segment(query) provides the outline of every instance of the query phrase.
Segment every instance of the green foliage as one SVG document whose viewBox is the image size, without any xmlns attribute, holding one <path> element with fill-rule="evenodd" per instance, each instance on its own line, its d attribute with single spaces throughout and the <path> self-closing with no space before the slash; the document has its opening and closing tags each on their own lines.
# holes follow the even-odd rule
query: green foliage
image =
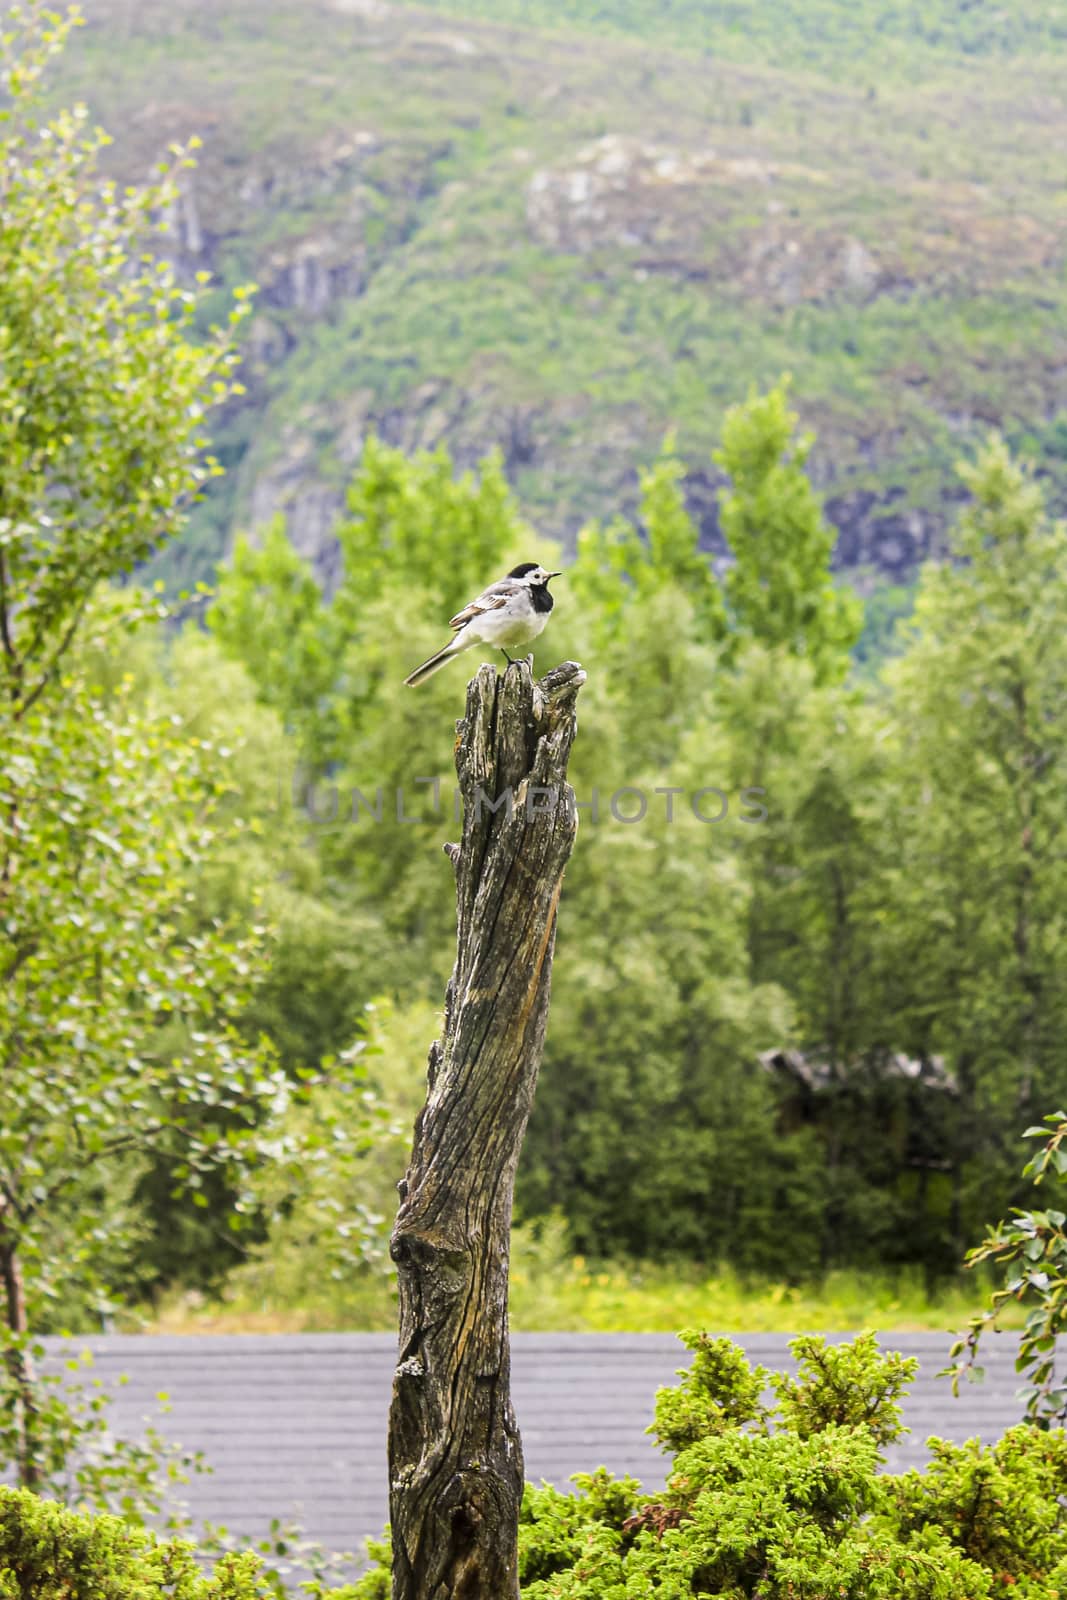
<svg viewBox="0 0 1067 1600">
<path fill-rule="evenodd" d="M 0 1485 L 0 1600 L 267 1600 L 278 1592 L 265 1578 L 259 1557 L 248 1551 L 223 1554 L 207 1572 L 194 1545 L 182 1540 L 161 1538 L 111 1515 L 89 1516 L 24 1491 Z M 317 1585 L 316 1600 L 348 1600 L 350 1589 L 326 1589 Z"/>
<path fill-rule="evenodd" d="M 775 1392 L 780 1423 L 804 1440 L 829 1427 L 866 1429 L 877 1446 L 889 1443 L 902 1432 L 898 1396 L 915 1374 L 917 1362 L 894 1353 L 880 1354 L 873 1332 L 861 1334 L 849 1344 L 829 1346 L 821 1336 L 805 1335 L 790 1342 L 798 1364 L 797 1377 L 769 1373 L 761 1367 L 751 1368 L 741 1350 L 727 1338 L 713 1339 L 699 1330 L 686 1330 L 678 1337 L 695 1355 L 679 1386 L 657 1391 L 655 1423 L 649 1428 L 664 1448 L 675 1455 L 701 1439 L 712 1438 L 752 1423 L 764 1431 L 772 1414 L 761 1399 L 769 1383 Z"/>
<path fill-rule="evenodd" d="M 972 496 L 950 540 L 951 561 L 924 568 L 903 652 L 886 668 L 895 743 L 885 804 L 890 823 L 885 842 L 896 858 L 886 926 L 885 966 L 914 976 L 887 991 L 901 1042 L 919 1056 L 942 1054 L 953 1064 L 960 1100 L 960 1117 L 946 1142 L 955 1173 L 956 1203 L 980 1224 L 1010 1203 L 1016 1189 L 1010 1129 L 1061 1101 L 1064 1087 L 1062 1041 L 1067 1018 L 1067 953 L 1060 910 L 1067 888 L 1062 776 L 1067 755 L 1067 540 L 1063 526 L 1048 520 L 1039 485 L 996 438 L 962 474 Z"/>
<path fill-rule="evenodd" d="M 110 1443 L 99 1403 L 82 1403 L 36 1375 L 34 1338 L 62 1303 L 66 1315 L 107 1310 L 138 1230 L 131 1190 L 150 1152 L 193 1204 L 205 1205 L 204 1178 L 222 1167 L 239 1175 L 281 1088 L 267 1049 L 235 1028 L 261 962 L 262 929 L 198 923 L 191 880 L 209 848 L 222 782 L 210 748 L 177 737 L 169 721 L 143 709 L 116 667 L 117 641 L 158 608 L 108 589 L 181 525 L 183 504 L 212 471 L 199 431 L 205 407 L 229 395 L 235 353 L 222 330 L 195 345 L 189 335 L 197 300 L 147 254 L 158 214 L 177 194 L 172 172 L 151 188 L 121 192 L 96 173 L 103 135 L 85 133 L 85 112 L 41 117 L 37 81 L 73 23 L 32 5 L 14 8 L 2 45 L 7 104 L 0 126 L 0 340 L 3 344 L 0 502 L 0 967 L 6 1000 L 0 1025 L 0 1281 L 0 1446 L 21 1483 L 100 1504 L 156 1510 L 168 1462 L 155 1437 L 146 1448 Z"/>
<path fill-rule="evenodd" d="M 836 534 L 825 519 L 805 469 L 813 439 L 795 437 L 798 419 L 787 405 L 786 383 L 726 412 L 722 445 L 713 456 L 732 484 L 720 502 L 720 526 L 734 559 L 720 585 L 686 506 L 683 490 L 686 473 L 671 436 L 653 467 L 641 473 L 640 529 L 620 517 L 606 527 L 594 522 L 579 533 L 576 562 L 569 573 L 577 603 L 596 611 L 598 645 L 626 653 L 639 618 L 665 594 L 680 590 L 687 596 L 697 636 L 709 646 L 731 641 L 723 659 L 731 663 L 739 647 L 751 641 L 810 660 L 817 684 L 843 679 L 862 624 L 862 607 L 854 596 L 834 585 L 829 568 Z"/>
<path fill-rule="evenodd" d="M 720 641 L 726 633 L 726 619 L 721 590 L 707 555 L 700 550 L 697 531 L 687 510 L 683 491 L 685 470 L 669 437 L 658 460 L 640 475 L 641 530 L 621 517 L 606 527 L 594 522 L 583 528 L 578 535 L 576 560 L 566 576 L 576 604 L 594 610 L 600 646 L 626 652 L 633 625 L 665 589 L 677 587 L 687 593 L 700 637 L 710 644 Z"/>
<path fill-rule="evenodd" d="M 915 1536 L 932 1523 L 944 1529 L 953 1544 L 971 1561 L 993 1572 L 1002 1586 L 1021 1587 L 1022 1594 L 1054 1594 L 1064 1575 L 1065 1541 L 1062 1499 L 1067 1482 L 1067 1439 L 1062 1431 L 1044 1434 L 1026 1425 L 1011 1428 L 993 1447 L 984 1447 L 973 1439 L 960 1446 L 940 1439 L 931 1440 L 932 1460 L 924 1472 L 911 1471 L 887 1482 L 887 1514 L 905 1535 Z M 1058 1581 L 1053 1569 L 1061 1568 Z"/>
<path fill-rule="evenodd" d="M 316 830 L 301 805 L 301 772 L 295 740 L 248 672 L 226 656 L 210 632 L 191 626 L 151 642 L 141 639 L 139 653 L 126 661 L 138 700 L 200 750 L 208 747 L 224 778 L 218 798 L 214 846 L 196 873 L 197 915 L 206 923 L 239 916 L 245 924 L 260 922 L 270 927 L 270 961 L 242 1014 L 241 1027 L 249 1038 L 266 1033 L 291 1080 L 317 1069 L 322 1058 L 348 1048 L 360 1030 L 368 998 L 363 978 L 364 964 L 381 949 L 382 936 L 372 914 L 339 898 L 328 899 L 323 858 L 308 845 Z"/>
<path fill-rule="evenodd" d="M 1024 1082 L 1058 1093 L 1057 814 L 1050 800 L 1062 708 L 1062 539 L 1027 490 L 1022 502 L 1025 554 L 966 527 L 995 525 L 1017 470 L 981 459 L 955 563 L 926 572 L 914 620 L 900 629 L 882 681 L 843 682 L 856 607 L 830 580 L 830 539 L 782 388 L 733 412 L 723 461 L 733 467 L 727 520 L 738 558 L 720 583 L 686 503 L 680 464 L 669 448 L 644 477 L 638 518 L 584 529 L 537 659 L 567 656 L 592 664 L 572 770 L 584 824 L 561 915 L 569 958 L 555 972 L 552 1029 L 519 1179 L 520 1212 L 528 1220 L 565 1204 L 575 1250 L 612 1258 L 709 1257 L 795 1285 L 839 1266 L 921 1266 L 931 1282 L 956 1270 L 965 1237 L 986 1216 L 990 1181 L 1009 1202 L 1014 1173 L 999 1129 Z M 364 1002 L 384 994 L 433 1004 L 446 975 L 451 911 L 437 845 L 453 835 L 451 745 L 463 669 L 449 669 L 414 695 L 401 682 L 456 601 L 519 557 L 560 562 L 500 501 L 494 467 L 450 490 L 442 456 L 412 462 L 372 443 L 351 490 L 339 583 L 327 601 L 279 533 L 223 576 L 214 629 L 227 651 L 248 665 L 259 697 L 287 717 L 292 803 L 307 822 L 309 885 L 264 1013 L 294 1059 L 303 1027 L 326 1053 L 347 1048 Z M 999 673 L 1019 615 L 1032 615 L 1023 689 L 1042 743 L 1013 754 L 1021 787 L 988 782 L 996 764 L 972 756 L 1003 735 Z M 818 1078 L 814 1088 L 755 1064 L 764 1051 L 798 1045 Z M 1035 812 L 1015 871 L 1002 819 L 1022 802 Z M 720 824 L 701 822 L 691 802 L 702 791 L 712 814 L 727 804 Z M 783 1254 L 778 1218 L 786 1208 L 798 1223 Z M 470 545 L 498 555 L 475 573 Z M 966 556 L 970 537 L 989 550 L 979 564 Z M 1007 962 L 1008 992 L 987 978 Z M 619 1129 L 640 1125 L 642 1140 L 620 1139 Z M 1026 577 L 1033 557 L 1048 582 Z M 401 606 L 413 629 L 394 627 Z"/>
<path fill-rule="evenodd" d="M 1057 1496 L 1062 1492 L 1063 1443 L 1042 1447 L 1027 1429 L 1015 1429 L 993 1450 L 937 1444 L 931 1469 L 894 1478 L 877 1473 L 879 1445 L 899 1431 L 897 1395 L 913 1373 L 913 1364 L 879 1354 L 870 1337 L 831 1349 L 796 1340 L 800 1376 L 777 1384 L 780 1403 L 776 1428 L 768 1432 L 769 1414 L 752 1406 L 765 1377 L 725 1342 L 694 1334 L 683 1337 L 697 1355 L 686 1384 L 672 1396 L 708 1390 L 707 1430 L 700 1432 L 694 1407 L 660 1391 L 656 1419 L 686 1417 L 664 1496 L 634 1498 L 633 1486 L 607 1511 L 609 1484 L 602 1475 L 595 1500 L 585 1479 L 574 1497 L 546 1488 L 528 1493 L 520 1531 L 525 1593 L 537 1600 L 629 1600 L 637 1596 L 718 1594 L 764 1600 L 819 1600 L 828 1593 L 860 1600 L 954 1600 L 992 1595 L 1005 1577 L 1030 1596 L 1057 1592 L 1037 1585 L 1053 1577 L 1067 1547 Z"/>
<path fill-rule="evenodd" d="M 751 1369 L 742 1351 L 728 1339 L 713 1339 L 701 1331 L 690 1329 L 678 1334 L 681 1341 L 693 1354 L 692 1364 L 680 1374 L 682 1381 L 678 1386 L 657 1391 L 655 1420 L 650 1430 L 663 1448 L 674 1455 L 703 1437 L 711 1437 L 750 1422 L 761 1421 L 767 1416 L 761 1398 L 769 1376 L 763 1367 Z"/>
<path fill-rule="evenodd" d="M 824 516 L 804 467 L 814 439 L 795 437 L 798 418 L 788 407 L 785 383 L 777 388 L 727 412 L 723 427 L 723 443 L 714 460 L 729 477 L 731 487 L 720 503 L 721 529 L 736 559 L 726 574 L 725 587 L 738 635 L 773 648 L 779 646 L 811 661 L 816 684 L 840 681 L 848 670 L 849 656 L 862 627 L 862 608 L 856 597 L 835 586 L 830 575 L 830 558 L 836 535 Z"/>
<path fill-rule="evenodd" d="M 1028 1600 L 1056 1600 L 1067 1576 L 1067 1524 L 1063 1512 L 1067 1449 L 1064 1436 L 1018 1426 L 993 1447 L 933 1440 L 929 1468 L 894 1476 L 879 1472 L 880 1446 L 900 1433 L 897 1398 L 914 1373 L 914 1362 L 879 1352 L 871 1335 L 833 1348 L 811 1340 L 794 1341 L 798 1377 L 776 1381 L 777 1411 L 759 1403 L 766 1375 L 726 1341 L 693 1331 L 682 1336 L 695 1358 L 678 1389 L 659 1391 L 655 1429 L 674 1456 L 663 1495 L 645 1495 L 632 1479 L 614 1480 L 603 1470 L 574 1477 L 577 1493 L 527 1486 L 518 1529 L 523 1600 L 685 1600 L 702 1594 L 752 1600 L 982 1600 L 1008 1589 Z M 353 1591 L 360 1600 L 387 1600 L 388 1547 L 381 1547 L 377 1565 Z"/>
<path fill-rule="evenodd" d="M 890 1443 L 902 1433 L 898 1398 L 917 1371 L 917 1361 L 892 1352 L 880 1354 L 874 1333 L 863 1333 L 848 1345 L 830 1346 L 820 1336 L 803 1336 L 790 1344 L 800 1368 L 797 1378 L 777 1374 L 772 1380 L 782 1423 L 804 1440 L 828 1427 L 865 1428 L 878 1446 Z"/>
<path fill-rule="evenodd" d="M 425 1095 L 425 1057 L 438 1017 L 428 1004 L 401 1011 L 385 1002 L 368 1006 L 351 1049 L 322 1062 L 323 1081 L 310 1098 L 293 1104 L 278 1128 L 302 1154 L 298 1162 L 262 1168 L 254 1181 L 260 1207 L 274 1220 L 268 1238 L 248 1252 L 247 1262 L 230 1277 L 228 1295 L 259 1305 L 297 1306 L 313 1310 L 336 1326 L 395 1327 L 394 1270 L 387 1248 L 396 1206 L 396 1186 L 408 1164 L 411 1128 Z"/>
<path fill-rule="evenodd" d="M 269 943 L 253 874 L 230 901 L 220 894 L 219 833 L 242 834 L 228 772 L 230 751 L 197 733 L 133 670 L 138 625 L 166 616 L 159 604 L 117 585 L 183 522 L 184 507 L 214 469 L 199 433 L 204 410 L 234 393 L 229 332 L 191 337 L 200 294 L 181 290 L 153 253 L 161 214 L 178 196 L 173 172 L 148 189 L 122 191 L 96 171 L 104 136 L 84 133 L 84 112 L 43 119 L 35 100 L 39 76 L 73 23 L 36 4 L 12 8 L 2 47 L 7 108 L 0 113 L 0 323 L 3 456 L 0 483 L 0 985 L 0 1472 L 61 1501 L 120 1512 L 127 1522 L 177 1517 L 171 1491 L 200 1462 L 187 1460 L 153 1428 L 137 1443 L 113 1437 L 104 1392 L 79 1386 L 77 1357 L 61 1375 L 40 1372 L 40 1332 L 110 1316 L 136 1279 L 151 1179 L 186 1217 L 211 1212 L 215 1233 L 233 1234 L 267 1209 L 248 1184 L 257 1165 L 269 1159 L 278 1189 L 305 1166 L 284 1115 L 313 1075 L 286 1077 L 247 1014 Z M 154 1574 L 174 1595 L 201 1593 L 192 1554 L 151 1555 L 142 1573 L 122 1570 L 122 1549 L 103 1535 L 101 1572 L 67 1570 L 46 1552 L 59 1524 L 44 1522 L 45 1569 L 23 1551 L 8 1573 L 0 1555 L 0 1587 L 8 1594 L 93 1592 L 150 1593 Z M 222 1563 L 204 1595 L 259 1592 L 248 1557 Z M 336 1147 L 366 1140 L 362 1113 L 331 1133 Z M 35 1531 L 16 1519 L 11 1538 Z"/>
<path fill-rule="evenodd" d="M 96 172 L 106 136 L 89 130 L 84 106 L 45 120 L 35 101 L 39 76 L 70 31 L 71 22 L 35 6 L 13 9 L 0 60 L 7 107 L 0 118 L 0 352 L 0 605 L 3 611 L 3 670 L 8 700 L 29 706 L 51 681 L 81 616 L 100 582 L 129 572 L 181 526 L 187 501 L 215 470 L 201 431 L 206 408 L 231 394 L 236 358 L 228 330 L 215 330 L 205 343 L 189 338 L 198 295 L 177 285 L 172 269 L 145 253 L 156 215 L 177 198 L 177 173 L 190 162 L 179 147 L 154 186 L 122 190 Z"/>
<path fill-rule="evenodd" d="M 711 4 L 709 0 L 675 0 L 666 10 L 651 0 L 485 0 L 429 0 L 433 8 L 449 14 L 478 15 L 582 33 L 638 38 L 648 44 L 669 40 L 672 45 L 707 55 L 772 62 L 786 68 L 802 60 L 807 68 L 852 82 L 860 62 L 879 81 L 905 71 L 913 75 L 929 74 L 942 59 L 962 54 L 995 59 L 1059 48 L 1063 37 L 1062 26 L 1035 0 L 1028 0 L 1009 13 L 987 14 L 943 0 L 930 4 L 887 5 L 873 2 L 850 7 L 831 0 L 805 6 L 794 0 L 770 8 L 751 0 Z"/>
<path fill-rule="evenodd" d="M 1015 1209 L 1010 1218 L 990 1227 L 986 1239 L 968 1253 L 967 1264 L 972 1267 L 993 1262 L 1003 1277 L 1002 1285 L 994 1290 L 985 1309 L 971 1318 L 967 1334 L 954 1345 L 950 1355 L 958 1358 L 951 1369 L 955 1393 L 962 1377 L 980 1379 L 983 1370 L 975 1365 L 982 1335 L 997 1324 L 1007 1304 L 1016 1303 L 1027 1309 L 1016 1366 L 1026 1380 L 1020 1391 L 1030 1420 L 1045 1429 L 1062 1423 L 1067 1415 L 1067 1381 L 1055 1371 L 1056 1338 L 1067 1329 L 1067 1214 L 1052 1207 L 1039 1210 Z M 1024 1137 L 1043 1139 L 1043 1146 L 1025 1166 L 1023 1175 L 1032 1179 L 1035 1187 L 1049 1177 L 1060 1186 L 1067 1185 L 1067 1114 L 1060 1111 L 1047 1116 L 1043 1125 L 1028 1129 Z"/>
<path fill-rule="evenodd" d="M 525 1486 L 519 1522 L 519 1568 L 523 1588 L 568 1568 L 583 1557 L 588 1545 L 590 1521 L 602 1523 L 618 1534 L 637 1510 L 640 1497 L 640 1484 L 632 1478 L 614 1479 L 603 1467 L 591 1474 L 576 1474 L 573 1480 L 579 1489 L 578 1495 L 564 1495 L 547 1484 Z"/>
<path fill-rule="evenodd" d="M 358 471 L 346 498 L 346 514 L 337 528 L 347 582 L 335 604 L 350 636 L 358 637 L 358 602 L 363 606 L 402 583 L 422 587 L 432 572 L 436 597 L 449 614 L 461 608 L 525 530 L 504 475 L 499 455 L 489 455 L 477 472 L 455 476 L 450 455 L 443 447 L 410 460 L 402 453 L 371 438 L 366 441 Z"/>
<path fill-rule="evenodd" d="M 445 450 L 411 459 L 370 437 L 347 496 L 347 512 L 337 525 L 342 575 L 329 601 L 323 600 L 308 563 L 293 550 L 279 521 L 268 531 L 261 549 L 240 541 L 232 564 L 222 571 L 209 623 L 226 650 L 246 665 L 264 702 L 277 708 L 298 739 L 301 758 L 315 770 L 342 757 L 375 709 L 384 683 L 380 633 L 390 598 L 407 594 L 406 615 L 446 620 L 486 583 L 525 531 L 496 457 L 488 457 L 477 474 L 455 478 Z M 404 642 L 410 648 L 417 631 L 404 629 Z"/>
<path fill-rule="evenodd" d="M 290 543 L 281 520 L 272 522 L 255 548 L 247 539 L 239 539 L 209 614 L 213 631 L 226 649 L 241 657 L 253 679 L 262 703 L 277 710 L 288 727 L 301 736 L 303 745 L 331 747 L 334 741 L 317 727 L 317 711 L 323 696 L 331 688 L 335 670 L 330 633 L 324 624 L 322 595 L 309 566 Z"/>
<path fill-rule="evenodd" d="M 120 1260 L 122 1229 L 117 1217 L 102 1231 L 88 1201 L 94 1185 L 149 1149 L 167 1154 L 172 1176 L 193 1198 L 207 1172 L 219 1163 L 240 1163 L 243 1142 L 281 1089 L 263 1050 L 244 1041 L 234 1025 L 254 985 L 263 930 L 197 927 L 191 876 L 209 846 L 217 791 L 212 749 L 176 741 L 169 723 L 139 713 L 126 684 L 106 695 L 70 662 L 60 704 L 45 699 L 7 728 L 8 767 L 2 793 L 7 851 L 5 972 L 7 1004 L 1 1033 L 8 1063 L 0 1096 L 0 1155 L 6 1240 L 40 1264 L 40 1294 L 53 1294 L 52 1271 L 62 1273 L 68 1293 L 105 1258 Z"/>
<path fill-rule="evenodd" d="M 914 582 L 902 584 L 880 582 L 864 600 L 864 629 L 853 651 L 855 664 L 861 673 L 876 675 L 887 657 L 896 650 L 900 631 L 898 625 L 907 621 L 914 607 L 916 586 Z"/>
</svg>

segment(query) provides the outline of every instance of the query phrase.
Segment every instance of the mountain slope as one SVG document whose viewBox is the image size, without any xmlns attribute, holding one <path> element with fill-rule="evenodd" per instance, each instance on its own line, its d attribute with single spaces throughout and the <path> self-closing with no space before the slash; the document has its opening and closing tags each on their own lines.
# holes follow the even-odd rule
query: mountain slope
<svg viewBox="0 0 1067 1600">
<path fill-rule="evenodd" d="M 89 0 L 89 23 L 67 55 L 63 93 L 80 92 L 116 138 L 115 165 L 137 177 L 169 140 L 199 132 L 205 145 L 172 231 L 183 270 L 211 269 L 224 285 L 254 279 L 261 287 L 248 349 L 246 401 L 224 419 L 219 444 L 230 471 L 171 563 L 177 577 L 201 576 L 240 528 L 285 510 L 294 539 L 330 575 L 330 524 L 369 427 L 409 449 L 447 443 L 464 465 L 496 445 L 529 512 L 544 528 L 570 537 L 581 520 L 632 505 L 637 469 L 674 428 L 709 542 L 714 544 L 716 472 L 709 459 L 724 406 L 791 370 L 801 414 L 820 434 L 813 465 L 841 531 L 840 560 L 901 575 L 936 541 L 954 494 L 951 464 L 990 423 L 1036 451 L 1057 490 L 1067 479 L 1067 236 L 1063 176 L 1067 23 L 1035 0 L 1002 11 L 939 0 L 920 6 L 786 0 L 440 0 L 434 8 L 343 0 Z"/>
</svg>

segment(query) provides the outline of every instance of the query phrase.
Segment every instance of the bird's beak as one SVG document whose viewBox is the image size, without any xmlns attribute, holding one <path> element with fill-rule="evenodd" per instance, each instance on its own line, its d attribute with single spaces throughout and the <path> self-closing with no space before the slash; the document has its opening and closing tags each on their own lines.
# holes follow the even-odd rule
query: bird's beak
<svg viewBox="0 0 1067 1600">
<path fill-rule="evenodd" d="M 552 572 L 547 575 L 546 582 L 550 579 L 559 576 L 563 575 L 563 571 L 557 572 Z"/>
</svg>

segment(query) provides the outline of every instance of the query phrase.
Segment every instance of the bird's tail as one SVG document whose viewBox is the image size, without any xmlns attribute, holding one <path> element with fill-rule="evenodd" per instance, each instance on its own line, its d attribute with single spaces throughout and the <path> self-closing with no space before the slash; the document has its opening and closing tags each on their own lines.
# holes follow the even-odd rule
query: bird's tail
<svg viewBox="0 0 1067 1600">
<path fill-rule="evenodd" d="M 431 676 L 444 665 L 446 661 L 461 651 L 466 645 L 458 644 L 457 639 L 453 638 L 441 649 L 419 666 L 404 680 L 406 685 L 415 686 Z"/>
</svg>

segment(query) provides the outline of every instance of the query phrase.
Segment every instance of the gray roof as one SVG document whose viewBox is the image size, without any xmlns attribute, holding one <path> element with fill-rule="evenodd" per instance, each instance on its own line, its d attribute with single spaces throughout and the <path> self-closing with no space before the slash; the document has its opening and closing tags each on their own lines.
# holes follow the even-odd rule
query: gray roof
<svg viewBox="0 0 1067 1600">
<path fill-rule="evenodd" d="M 392 1335 L 347 1333 L 273 1336 L 98 1337 L 71 1342 L 95 1356 L 90 1372 L 111 1387 L 122 1373 L 129 1381 L 116 1392 L 112 1414 L 117 1433 L 135 1434 L 146 1416 L 182 1446 L 203 1452 L 214 1473 L 195 1479 L 183 1493 L 194 1515 L 223 1523 L 234 1533 L 261 1537 L 273 1516 L 298 1517 L 309 1535 L 330 1549 L 362 1552 L 364 1537 L 378 1535 L 387 1519 L 386 1427 L 396 1343 Z M 669 1334 L 513 1334 L 513 1397 L 523 1439 L 527 1479 L 566 1486 L 570 1474 L 604 1465 L 617 1475 L 632 1474 L 650 1488 L 663 1486 L 666 1460 L 646 1435 L 657 1387 L 674 1383 L 676 1370 L 689 1362 L 688 1352 Z M 946 1363 L 950 1336 L 939 1334 L 884 1335 L 882 1345 L 919 1357 L 919 1374 L 904 1409 L 911 1435 L 887 1452 L 890 1471 L 923 1463 L 927 1436 L 992 1441 L 1021 1417 L 1011 1336 L 990 1338 L 982 1359 L 987 1378 L 953 1398 L 948 1380 L 935 1376 Z M 736 1335 L 749 1357 L 776 1371 L 793 1368 L 786 1335 Z M 170 1394 L 171 1411 L 161 1421 L 156 1397 L 161 1390 Z M 49 1339 L 51 1350 L 72 1348 Z"/>
</svg>

